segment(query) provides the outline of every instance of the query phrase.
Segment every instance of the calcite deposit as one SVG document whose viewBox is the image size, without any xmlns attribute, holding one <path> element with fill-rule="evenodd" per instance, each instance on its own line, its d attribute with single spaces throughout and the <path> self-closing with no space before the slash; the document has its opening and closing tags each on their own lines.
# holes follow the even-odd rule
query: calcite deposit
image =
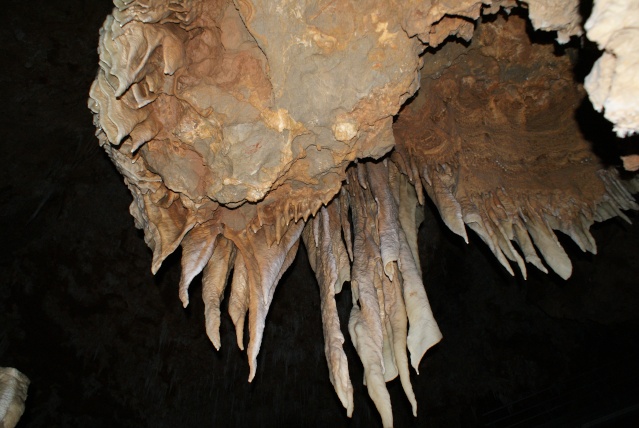
<svg viewBox="0 0 639 428">
<path fill-rule="evenodd" d="M 89 99 L 99 141 L 123 176 L 134 198 L 130 211 L 153 253 L 153 273 L 170 253 L 182 246 L 182 273 L 178 294 L 185 308 L 189 302 L 189 285 L 201 272 L 207 334 L 217 350 L 221 345 L 219 329 L 223 298 L 228 298 L 228 312 L 236 328 L 238 347 L 245 349 L 244 328 L 248 324 L 249 382 L 254 379 L 266 318 L 277 284 L 303 241 L 319 285 L 326 357 L 331 381 L 349 417 L 353 410 L 353 393 L 334 296 L 349 282 L 354 298 L 347 330 L 364 366 L 364 382 L 385 426 L 393 425 L 392 407 L 385 383 L 398 376 L 415 415 L 417 411 L 408 362 L 417 372 L 423 355 L 442 338 L 430 308 L 419 263 L 417 237 L 425 197 L 434 201 L 446 225 L 468 242 L 480 237 L 512 275 L 512 261 L 526 277 L 527 263 L 569 278 L 573 267 L 553 230 L 568 234 L 584 251 L 597 252 L 589 226 L 638 207 L 630 194 L 638 189 L 635 181 L 622 181 L 614 170 L 606 169 L 593 153 L 572 114 L 586 94 L 573 77 L 570 56 L 556 52 L 556 44 L 532 42 L 526 19 L 536 28 L 553 32 L 561 44 L 582 33 L 578 1 L 408 1 L 391 4 L 382 0 L 351 1 L 169 0 L 117 0 L 100 33 L 100 68 Z"/>
<path fill-rule="evenodd" d="M 417 98 L 402 111 L 395 126 L 397 145 L 394 156 L 401 157 L 414 177 L 421 177 L 427 194 L 435 202 L 444 221 L 452 231 L 467 239 L 466 226 L 473 230 L 488 246 L 500 262 L 513 275 L 509 262 L 514 262 L 525 278 L 526 262 L 546 271 L 534 247 L 539 250 L 547 265 L 563 278 L 569 278 L 572 269 L 571 263 L 553 231 L 558 230 L 570 236 L 582 250 L 596 253 L 595 242 L 588 230 L 593 223 L 623 214 L 620 210 L 637 208 L 624 186 L 617 186 L 616 172 L 603 169 L 573 118 L 574 112 L 584 97 L 584 90 L 569 79 L 573 65 L 567 55 L 556 56 L 553 45 L 522 43 L 527 40 L 525 20 L 514 16 L 480 24 L 470 45 L 448 44 L 435 53 L 426 53 L 421 89 Z"/>
<path fill-rule="evenodd" d="M 15 368 L 5 367 L 0 367 L 0 427 L 5 428 L 15 428 L 25 410 L 25 402 L 27 398 L 27 393 L 30 382 L 26 376 Z"/>
<path fill-rule="evenodd" d="M 639 62 L 639 29 L 636 25 L 639 21 L 639 3 L 627 0 L 596 0 L 590 17 L 584 26 L 589 39 L 597 43 L 604 52 L 595 64 L 585 83 L 586 89 L 595 108 L 599 111 L 603 111 L 606 118 L 615 124 L 614 131 L 622 137 L 639 132 Z M 637 162 L 636 157 L 630 168 L 636 170 L 634 166 Z"/>
</svg>

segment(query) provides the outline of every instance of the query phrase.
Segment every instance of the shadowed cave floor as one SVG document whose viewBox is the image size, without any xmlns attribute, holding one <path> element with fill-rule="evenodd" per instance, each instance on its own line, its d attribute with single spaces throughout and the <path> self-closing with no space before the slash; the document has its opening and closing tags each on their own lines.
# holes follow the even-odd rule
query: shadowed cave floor
<svg viewBox="0 0 639 428">
<path fill-rule="evenodd" d="M 14 366 L 31 378 L 27 407 L 19 427 L 63 427 L 328 426 L 341 427 L 380 426 L 379 417 L 361 382 L 363 371 L 345 330 L 351 293 L 347 286 L 338 299 L 355 396 L 355 410 L 352 420 L 347 419 L 330 383 L 324 355 L 318 291 L 303 250 L 280 284 L 269 315 L 255 381 L 249 385 L 246 355 L 237 349 L 232 324 L 223 307 L 221 352 L 216 352 L 206 337 L 199 284 L 192 285 L 190 307 L 184 311 L 177 296 L 179 257 L 173 255 L 155 278 L 150 273 L 151 255 L 127 211 L 131 198 L 120 177 L 97 144 L 86 102 L 88 89 L 97 69 L 97 31 L 110 8 L 110 0 L 8 3 L 5 26 L 0 29 L 3 95 L 0 118 L 4 161 L 0 176 L 0 243 L 0 366 Z M 639 216 L 633 213 L 634 227 L 617 219 L 593 226 L 599 249 L 598 256 L 584 254 L 564 239 L 574 264 L 573 277 L 568 281 L 530 269 L 528 280 L 510 277 L 474 234 L 468 246 L 446 229 L 430 205 L 426 207 L 427 219 L 420 232 L 421 255 L 429 298 L 445 339 L 427 354 L 413 383 L 420 408 L 418 418 L 413 418 L 398 381 L 389 383 L 396 426 L 462 427 L 590 426 L 633 426 L 639 419 Z"/>
</svg>

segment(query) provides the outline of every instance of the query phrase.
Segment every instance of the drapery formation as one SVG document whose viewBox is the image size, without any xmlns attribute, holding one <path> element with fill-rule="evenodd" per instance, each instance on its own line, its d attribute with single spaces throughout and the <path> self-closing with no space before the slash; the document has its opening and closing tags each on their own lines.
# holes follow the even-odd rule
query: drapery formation
<svg viewBox="0 0 639 428">
<path fill-rule="evenodd" d="M 546 272 L 546 265 L 563 278 L 570 276 L 572 265 L 553 230 L 569 235 L 583 251 L 597 252 L 589 230 L 593 222 L 624 215 L 622 210 L 638 208 L 630 193 L 638 190 L 636 181 L 623 181 L 597 159 L 573 115 L 586 93 L 573 79 L 569 55 L 556 55 L 552 44 L 531 43 L 522 14 L 491 16 L 520 4 L 509 0 L 486 2 L 409 1 L 390 6 L 385 1 L 220 1 L 115 0 L 116 7 L 101 29 L 99 70 L 89 101 L 100 141 L 134 196 L 130 211 L 153 253 L 153 273 L 170 253 L 182 246 L 182 272 L 178 295 L 185 307 L 189 302 L 189 284 L 201 273 L 207 335 L 218 350 L 221 302 L 228 295 L 228 312 L 235 326 L 238 346 L 245 349 L 244 326 L 248 325 L 249 382 L 254 378 L 267 315 L 278 281 L 291 264 L 302 240 L 319 284 L 326 356 L 330 379 L 349 416 L 353 410 L 353 393 L 334 296 L 350 281 L 354 299 L 347 330 L 364 366 L 366 386 L 386 426 L 392 426 L 392 409 L 385 383 L 398 376 L 415 415 L 418 407 L 411 387 L 408 360 L 416 371 L 425 352 L 441 339 L 423 284 L 417 246 L 417 232 L 426 195 L 435 203 L 446 225 L 468 242 L 474 239 L 466 227 L 480 237 L 512 275 L 512 261 L 526 277 L 526 262 Z M 530 1 L 524 2 L 533 26 L 555 32 L 560 43 L 581 32 L 577 2 Z M 468 41 L 440 46 L 451 35 Z"/>
</svg>

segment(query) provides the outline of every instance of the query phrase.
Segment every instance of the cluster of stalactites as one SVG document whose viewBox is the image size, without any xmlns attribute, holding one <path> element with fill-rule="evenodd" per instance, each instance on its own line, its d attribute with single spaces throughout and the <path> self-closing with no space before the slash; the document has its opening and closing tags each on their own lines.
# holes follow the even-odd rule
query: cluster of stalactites
<svg viewBox="0 0 639 428">
<path fill-rule="evenodd" d="M 525 278 L 527 261 L 547 273 L 535 245 L 549 266 L 562 277 L 569 277 L 571 270 L 570 261 L 553 230 L 559 230 L 567 234 L 585 251 L 596 252 L 595 242 L 588 230 L 592 223 L 617 216 L 628 219 L 620 210 L 639 208 L 630 193 L 638 190 L 637 180 L 623 183 L 613 171 L 601 170 L 598 175 L 607 190 L 601 199 L 592 205 L 575 205 L 565 221 L 557 212 L 569 212 L 555 204 L 543 206 L 534 198 L 514 201 L 505 188 L 457 200 L 446 186 L 445 174 L 453 174 L 451 165 L 430 168 L 405 161 L 397 152 L 383 160 L 357 163 L 348 170 L 346 182 L 337 196 L 309 219 L 283 223 L 281 237 L 275 241 L 267 235 L 266 227 L 236 232 L 217 223 L 210 222 L 195 226 L 182 240 L 182 274 L 178 294 L 185 307 L 189 302 L 188 287 L 195 276 L 202 272 L 202 295 L 205 305 L 206 332 L 217 350 L 221 347 L 220 332 L 221 304 L 230 281 L 228 312 L 235 326 L 238 346 L 244 351 L 244 328 L 247 315 L 249 328 L 248 355 L 250 369 L 249 382 L 254 378 L 267 314 L 278 282 L 295 257 L 301 239 L 306 247 L 310 263 L 319 284 L 326 359 L 329 367 L 329 377 L 349 417 L 353 410 L 353 391 L 343 346 L 344 341 L 335 300 L 344 283 L 350 281 L 353 299 L 348 328 L 350 337 L 364 366 L 364 383 L 386 426 L 392 426 L 392 409 L 385 383 L 398 376 L 416 415 L 417 406 L 410 381 L 408 358 L 416 371 L 425 352 L 442 338 L 430 307 L 423 283 L 417 247 L 417 230 L 423 218 L 423 188 L 435 203 L 447 226 L 467 240 L 466 225 L 482 239 L 508 271 L 513 274 L 509 261 L 516 262 Z"/>
<path fill-rule="evenodd" d="M 244 350 L 244 325 L 248 323 L 249 382 L 254 378 L 266 318 L 277 283 L 294 258 L 302 238 L 320 287 L 322 317 L 330 379 L 349 416 L 353 409 L 353 395 L 334 296 L 350 280 L 354 298 L 348 330 L 365 369 L 365 383 L 386 427 L 392 425 L 391 404 L 384 383 L 398 376 L 416 413 L 416 402 L 409 379 L 408 354 L 416 371 L 425 352 L 441 338 L 421 280 L 416 237 L 425 193 L 434 201 L 446 225 L 468 242 L 466 226 L 474 230 L 511 274 L 513 261 L 526 277 L 526 261 L 547 272 L 545 264 L 566 279 L 573 267 L 553 230 L 566 233 L 585 251 L 597 251 L 589 229 L 593 222 L 623 215 L 622 210 L 639 208 L 629 194 L 638 190 L 637 182 L 623 183 L 616 174 L 581 156 L 579 143 L 568 151 L 575 129 L 549 134 L 550 120 L 544 120 L 543 141 L 532 140 L 519 115 L 490 129 L 484 119 L 503 119 L 503 111 L 528 112 L 515 109 L 516 94 L 525 94 L 534 73 L 525 73 L 527 83 L 499 94 L 488 78 L 476 80 L 473 70 L 500 71 L 507 62 L 522 59 L 544 72 L 544 81 L 563 82 L 546 56 L 543 61 L 527 54 L 522 35 L 499 30 L 484 38 L 486 50 L 478 57 L 498 60 L 500 67 L 480 66 L 446 80 L 429 68 L 453 70 L 454 55 L 446 62 L 443 49 L 421 69 L 424 76 L 439 76 L 441 91 L 425 86 L 412 105 L 406 105 L 392 133 L 389 126 L 401 103 L 416 90 L 417 54 L 423 48 L 404 38 L 416 34 L 425 45 L 436 46 L 452 34 L 468 40 L 476 30 L 472 19 L 518 4 L 512 0 L 406 3 L 369 16 L 355 10 L 340 10 L 340 17 L 358 23 L 376 23 L 374 31 L 364 32 L 381 50 L 360 63 L 342 61 L 354 57 L 318 31 L 321 22 L 333 32 L 332 19 L 316 22 L 313 8 L 308 11 L 308 41 L 301 45 L 286 21 L 285 32 L 260 36 L 260 29 L 273 28 L 265 11 L 230 2 L 117 0 L 113 16 L 108 18 L 101 33 L 101 69 L 91 91 L 90 104 L 101 143 L 124 177 L 135 199 L 130 210 L 154 254 L 152 272 L 181 244 L 183 251 L 179 296 L 186 307 L 190 282 L 202 272 L 207 334 L 217 349 L 221 344 L 219 331 L 222 299 L 228 294 L 228 312 L 236 328 L 238 346 Z M 307 66 L 304 46 L 316 52 L 318 77 L 307 81 L 329 82 L 327 88 L 308 84 L 304 88 L 339 95 L 366 81 L 365 73 L 371 74 L 384 96 L 370 89 L 340 108 L 307 97 L 283 63 Z M 579 32 L 577 2 L 531 1 L 526 2 L 534 26 L 557 31 L 560 42 Z M 492 89 L 479 97 L 482 103 L 465 105 L 463 97 L 451 96 L 454 85 Z M 291 87 L 274 93 L 291 95 L 290 112 L 274 106 L 272 88 Z M 383 161 L 362 161 L 345 169 L 352 160 L 383 156 L 395 143 L 395 152 Z M 545 100 L 536 94 L 551 94 L 565 100 L 563 93 L 544 85 L 530 99 Z M 334 72 L 333 64 L 361 67 L 345 73 Z M 292 42 L 283 49 L 262 49 L 280 40 Z M 561 180 L 548 181 L 548 173 L 565 170 Z M 333 112 L 351 112 L 333 126 Z M 358 76 L 352 81 L 329 80 L 323 77 Z M 416 128 L 426 130 L 420 138 L 408 139 Z M 375 10 L 385 2 L 359 2 Z M 488 139 L 475 138 L 483 123 Z M 542 186 L 529 186 L 535 177 L 544 177 Z M 443 142 L 441 153 L 433 148 L 433 139 Z M 319 121 L 306 109 L 310 105 L 319 112 Z M 407 48 L 404 63 L 393 59 Z M 431 109 L 410 117 L 422 105 Z M 353 48 L 368 46 L 355 38 Z M 495 82 L 513 73 L 497 73 Z M 497 101 L 513 101 L 503 110 Z"/>
<path fill-rule="evenodd" d="M 553 271 L 565 280 L 572 275 L 572 264 L 555 231 L 559 231 L 569 236 L 583 252 L 597 253 L 596 243 L 589 229 L 595 223 L 618 217 L 631 224 L 630 220 L 622 210 L 639 210 L 639 206 L 631 194 L 639 191 L 639 179 L 622 180 L 615 168 L 599 169 L 592 178 L 603 185 L 603 193 L 595 200 L 580 200 L 568 197 L 559 190 L 549 189 L 545 192 L 521 193 L 503 186 L 482 192 L 465 192 L 458 184 L 461 180 L 459 167 L 451 163 L 426 162 L 417 164 L 414 157 L 395 153 L 393 159 L 407 171 L 411 181 L 417 184 L 416 188 L 421 192 L 423 188 L 437 208 L 445 225 L 468 243 L 467 227 L 474 231 L 489 248 L 500 263 L 511 275 L 515 274 L 509 262 L 514 262 L 525 279 L 527 275 L 526 263 L 530 263 L 544 273 L 549 273 L 542 259 Z"/>
<path fill-rule="evenodd" d="M 206 331 L 215 348 L 220 348 L 220 307 L 231 272 L 228 312 L 236 328 L 237 345 L 244 350 L 244 326 L 247 314 L 249 330 L 248 356 L 250 368 L 249 382 L 253 379 L 267 314 L 277 283 L 294 258 L 301 238 L 305 245 L 320 288 L 322 318 L 326 353 L 330 379 L 349 417 L 353 410 L 353 390 L 343 347 L 344 337 L 341 330 L 335 298 L 345 282 L 351 281 L 353 301 L 348 330 L 365 370 L 364 382 L 386 426 L 392 426 L 391 400 L 384 384 L 398 376 L 416 415 L 417 405 L 410 381 L 407 348 L 410 353 L 410 362 L 416 371 L 425 352 L 442 338 L 432 313 L 422 280 L 417 251 L 417 229 L 422 217 L 414 187 L 390 160 L 355 164 L 348 173 L 348 182 L 337 196 L 307 221 L 289 222 L 278 243 L 269 243 L 264 228 L 236 233 L 214 224 L 203 224 L 192 229 L 182 241 L 182 273 L 179 294 L 184 305 L 188 305 L 188 286 L 195 276 L 202 272 L 202 294 L 205 305 Z"/>
<path fill-rule="evenodd" d="M 396 140 L 394 160 L 417 186 L 421 185 L 437 207 L 445 225 L 468 242 L 467 227 L 476 233 L 510 274 L 515 275 L 510 262 L 517 265 L 523 276 L 527 277 L 526 262 L 546 273 L 549 268 L 565 279 L 572 274 L 572 264 L 554 231 L 559 231 L 569 236 L 584 251 L 596 253 L 596 244 L 589 230 L 592 223 L 618 216 L 629 221 L 622 211 L 639 208 L 631 195 L 636 182 L 624 182 L 614 169 L 607 169 L 592 152 L 592 144 L 582 133 L 573 108 L 583 102 L 584 92 L 578 83 L 571 81 L 574 66 L 567 55 L 557 55 L 552 46 L 533 43 L 528 34 L 526 20 L 516 16 L 502 16 L 478 26 L 469 46 L 448 44 L 435 53 L 426 53 L 421 89 L 413 103 L 407 104 L 394 125 Z"/>
<path fill-rule="evenodd" d="M 434 201 L 446 225 L 467 240 L 466 226 L 476 232 L 510 273 L 514 274 L 509 261 L 515 262 L 525 278 L 527 261 L 546 273 L 546 267 L 537 253 L 535 246 L 551 269 L 564 278 L 571 276 L 571 263 L 553 230 L 559 230 L 570 236 L 583 251 L 597 252 L 589 227 L 595 222 L 618 216 L 628 220 L 621 210 L 639 209 L 630 193 L 638 190 L 637 181 L 622 182 L 614 171 L 601 169 L 597 175 L 606 187 L 601 199 L 591 204 L 563 204 L 531 197 L 511 197 L 505 188 L 459 198 L 446 184 L 458 172 L 449 164 L 432 167 L 408 162 L 397 152 L 381 161 L 358 162 L 349 169 L 346 182 L 337 196 L 308 220 L 283 222 L 281 236 L 274 240 L 265 227 L 238 232 L 212 221 L 194 227 L 182 240 L 182 275 L 178 293 L 185 307 L 188 303 L 188 287 L 195 276 L 202 272 L 202 292 L 205 308 L 207 334 L 216 348 L 220 347 L 220 307 L 231 272 L 228 312 L 236 328 L 237 345 L 244 350 L 244 327 L 247 314 L 249 330 L 248 355 L 250 369 L 249 382 L 253 379 L 267 314 L 278 282 L 293 260 L 302 238 L 320 288 L 321 306 L 326 355 L 330 379 L 349 417 L 353 409 L 353 390 L 349 375 L 335 299 L 345 282 L 351 282 L 353 301 L 348 331 L 366 371 L 364 381 L 386 427 L 392 425 L 391 402 L 384 383 L 398 376 L 416 415 L 416 403 L 410 382 L 407 351 L 416 371 L 425 352 L 442 338 L 433 316 L 423 284 L 417 248 L 417 231 L 423 217 L 423 189 Z"/>
</svg>

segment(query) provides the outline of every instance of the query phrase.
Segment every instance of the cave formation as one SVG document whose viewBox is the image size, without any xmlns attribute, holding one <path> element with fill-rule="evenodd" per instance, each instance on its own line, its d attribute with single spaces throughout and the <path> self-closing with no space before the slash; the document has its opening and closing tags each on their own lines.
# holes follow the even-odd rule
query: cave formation
<svg viewBox="0 0 639 428">
<path fill-rule="evenodd" d="M 0 365 L 20 369 L 0 369 L 0 393 L 12 396 L 10 424 L 23 412 L 27 384 L 30 392 L 20 426 L 248 426 L 325 425 L 395 426 L 465 426 L 528 421 L 566 426 L 636 417 L 637 383 L 636 226 L 624 226 L 624 215 L 636 222 L 633 175 L 615 167 L 620 157 L 627 172 L 638 169 L 636 138 L 624 138 L 637 130 L 634 43 L 637 8 L 629 1 L 597 1 L 591 13 L 586 2 L 515 1 L 406 2 L 390 11 L 384 2 L 298 2 L 276 9 L 278 2 L 118 1 L 100 36 L 100 72 L 90 99 L 100 143 L 124 177 L 135 199 L 130 209 L 154 254 L 152 262 L 124 212 L 130 201 L 120 177 L 100 155 L 85 107 L 86 92 L 95 75 L 96 30 L 113 4 L 72 0 L 6 4 L 8 24 L 0 29 L 7 102 L 0 105 L 4 136 L 2 240 L 11 244 L 0 262 Z M 426 352 L 441 336 L 445 341 Z"/>
<path fill-rule="evenodd" d="M 100 32 L 100 70 L 91 90 L 89 106 L 94 113 L 98 139 L 124 178 L 134 198 L 130 211 L 153 253 L 152 272 L 180 246 L 182 271 L 178 295 L 185 308 L 189 303 L 189 285 L 201 272 L 207 334 L 216 349 L 220 348 L 221 305 L 228 284 L 228 313 L 235 326 L 237 346 L 244 351 L 248 326 L 249 383 L 254 379 L 267 316 L 277 285 L 303 243 L 320 288 L 322 322 L 329 378 L 348 416 L 353 415 L 353 391 L 335 297 L 349 281 L 353 300 L 347 329 L 364 368 L 364 382 L 385 426 L 393 426 L 391 402 L 385 383 L 398 377 L 416 416 L 417 402 L 411 385 L 409 363 L 418 372 L 422 356 L 442 337 L 425 294 L 416 238 L 426 197 L 433 202 L 447 227 L 466 241 L 481 239 L 508 272 L 526 277 L 528 266 L 569 278 L 573 267 L 554 230 L 569 236 L 582 251 L 597 252 L 590 226 L 639 208 L 630 194 L 639 190 L 636 178 L 623 179 L 594 154 L 574 115 L 587 93 L 574 76 L 579 49 L 559 45 L 582 33 L 577 2 L 464 2 L 454 6 L 414 2 L 394 6 L 392 11 L 384 2 L 155 2 L 119 1 Z M 595 95 L 595 107 L 606 111 L 620 137 L 636 131 L 636 107 L 612 100 L 628 82 L 619 76 L 608 95 Z M 605 67 L 611 54 L 604 56 L 585 86 L 596 94 L 597 82 L 617 76 L 630 62 L 617 44 L 600 42 L 614 51 L 615 74 Z M 537 29 L 556 32 L 557 43 L 532 32 L 529 22 Z M 632 156 L 623 159 L 628 169 L 633 169 Z"/>
</svg>

